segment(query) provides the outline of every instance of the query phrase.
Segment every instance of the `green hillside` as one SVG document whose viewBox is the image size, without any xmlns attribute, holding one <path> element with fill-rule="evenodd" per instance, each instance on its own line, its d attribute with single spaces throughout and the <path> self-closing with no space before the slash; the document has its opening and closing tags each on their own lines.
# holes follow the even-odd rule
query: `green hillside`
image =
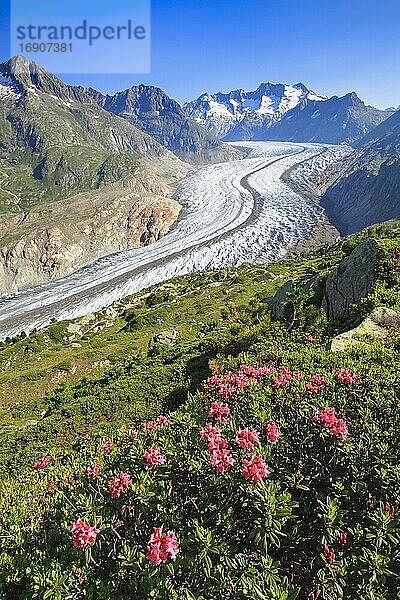
<svg viewBox="0 0 400 600">
<path fill-rule="evenodd" d="M 371 335 L 359 336 L 344 353 L 329 350 L 332 337 L 357 325 L 376 305 L 400 311 L 400 227 L 379 226 L 301 259 L 186 276 L 145 291 L 95 315 L 70 323 L 57 323 L 30 337 L 1 344 L 1 423 L 0 598 L 108 599 L 121 598 L 195 600 L 242 599 L 346 598 L 399 599 L 400 572 L 398 503 L 400 495 L 399 440 L 399 327 L 395 317 L 376 341 Z M 379 249 L 375 283 L 369 294 L 340 319 L 328 323 L 321 308 L 321 291 L 330 273 L 368 237 L 378 240 Z M 267 300 L 287 280 L 297 278 L 303 283 L 283 302 L 281 321 L 272 318 Z"/>
<path fill-rule="evenodd" d="M 102 109 L 83 91 L 66 84 L 37 65 L 17 56 L 0 65 L 0 74 L 7 83 L 6 92 L 2 97 L 0 109 L 0 212 L 29 212 L 29 208 L 40 203 L 56 201 L 80 192 L 98 188 L 105 184 L 133 176 L 140 160 L 166 158 L 179 165 L 178 160 L 155 140 L 123 119 Z"/>
</svg>

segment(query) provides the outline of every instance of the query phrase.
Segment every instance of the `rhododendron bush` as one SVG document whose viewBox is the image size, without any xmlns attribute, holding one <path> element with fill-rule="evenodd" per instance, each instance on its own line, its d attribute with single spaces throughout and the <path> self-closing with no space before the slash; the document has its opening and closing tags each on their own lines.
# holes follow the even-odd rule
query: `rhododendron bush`
<svg viewBox="0 0 400 600">
<path fill-rule="evenodd" d="M 233 599 L 358 598 L 399 599 L 399 502 L 400 480 L 399 453 L 400 432 L 396 350 L 375 349 L 337 358 L 312 336 L 276 328 L 273 333 L 256 326 L 241 343 L 246 351 L 211 361 L 212 373 L 179 409 L 140 423 L 129 423 L 112 437 L 82 436 L 73 453 L 44 448 L 27 473 L 16 479 L 3 479 L 0 524 L 2 598 L 116 599 L 121 598 L 195 600 Z"/>
</svg>

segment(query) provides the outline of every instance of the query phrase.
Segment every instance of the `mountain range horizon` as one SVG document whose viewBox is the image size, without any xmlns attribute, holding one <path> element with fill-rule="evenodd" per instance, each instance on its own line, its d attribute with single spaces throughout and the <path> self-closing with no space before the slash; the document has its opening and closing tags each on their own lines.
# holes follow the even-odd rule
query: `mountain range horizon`
<svg viewBox="0 0 400 600">
<path fill-rule="evenodd" d="M 203 96 L 208 95 L 214 95 L 227 94 L 237 92 L 242 92 L 246 91 L 244 87 L 231 87 L 231 89 L 226 91 L 219 90 L 215 91 L 206 90 L 201 94 L 195 98 L 189 96 L 187 100 L 183 100 L 179 102 L 182 106 L 194 100 L 197 100 Z M 153 83 L 145 83 L 138 81 L 125 88 L 115 88 L 114 92 L 109 92 L 102 89 L 96 90 L 107 96 L 112 96 L 127 89 L 134 87 L 138 87 L 142 86 L 163 89 L 161 84 Z M 264 85 L 292 85 L 292 87 L 303 87 L 312 92 L 311 87 L 301 81 L 294 84 L 281 83 L 270 79 L 263 79 L 256 87 L 252 86 L 255 92 Z M 19 61 L 23 64 L 30 63 L 40 66 L 39 61 L 33 61 L 20 54 L 15 54 L 8 59 L 1 62 L 0 65 L 4 65 L 12 61 Z M 359 99 L 361 94 L 354 89 L 343 94 L 333 94 L 332 96 L 322 93 L 317 95 L 327 99 L 334 96 L 343 97 L 352 94 L 356 94 Z M 386 110 L 391 111 L 396 110 L 400 107 L 386 106 L 379 108 L 372 104 L 366 104 L 382 110 Z M 55 73 L 53 74 L 61 80 L 67 79 L 68 75 L 58 75 Z M 74 87 L 81 87 L 90 89 L 91 86 L 86 86 L 82 84 L 71 85 Z M 66 85 L 70 85 L 66 81 Z"/>
</svg>

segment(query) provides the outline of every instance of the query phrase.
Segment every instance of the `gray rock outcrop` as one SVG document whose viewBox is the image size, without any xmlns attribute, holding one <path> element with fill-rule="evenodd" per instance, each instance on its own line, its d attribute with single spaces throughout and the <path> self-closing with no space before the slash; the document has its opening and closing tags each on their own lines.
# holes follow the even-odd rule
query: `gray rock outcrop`
<svg viewBox="0 0 400 600">
<path fill-rule="evenodd" d="M 320 276 L 316 274 L 313 278 L 305 280 L 289 280 L 283 284 L 272 298 L 267 299 L 267 303 L 269 306 L 272 314 L 275 318 L 280 319 L 283 317 L 285 303 L 289 300 L 289 295 L 297 289 L 301 289 L 304 293 L 315 291 L 316 287 L 320 281 Z"/>
<path fill-rule="evenodd" d="M 318 292 L 318 298 L 322 294 L 322 303 L 318 305 L 325 311 L 329 320 L 340 319 L 346 317 L 351 306 L 367 296 L 373 289 L 377 280 L 377 265 L 380 255 L 380 248 L 378 242 L 373 238 L 367 238 L 356 246 L 349 256 L 343 259 L 335 269 L 324 279 L 323 274 L 319 274 L 309 279 L 289 280 L 278 289 L 274 296 L 266 300 L 274 317 L 279 319 L 283 317 L 285 304 L 292 292 L 299 289 L 306 293 L 311 292 Z"/>
<path fill-rule="evenodd" d="M 347 315 L 351 306 L 367 296 L 372 290 L 377 280 L 376 268 L 379 257 L 379 244 L 374 238 L 368 238 L 356 246 L 349 256 L 342 260 L 338 267 L 327 277 L 324 296 L 322 303 L 322 307 L 326 313 L 329 320 L 342 318 Z"/>
<path fill-rule="evenodd" d="M 155 335 L 152 342 L 156 343 L 168 345 L 174 345 L 177 341 L 179 338 L 179 333 L 177 330 L 173 329 L 169 329 L 161 332 Z"/>
<path fill-rule="evenodd" d="M 376 307 L 357 327 L 349 331 L 342 333 L 331 340 L 330 347 L 331 351 L 336 352 L 344 351 L 352 347 L 362 346 L 378 339 L 385 339 L 391 331 L 400 329 L 400 315 L 394 311 L 386 307 Z"/>
</svg>

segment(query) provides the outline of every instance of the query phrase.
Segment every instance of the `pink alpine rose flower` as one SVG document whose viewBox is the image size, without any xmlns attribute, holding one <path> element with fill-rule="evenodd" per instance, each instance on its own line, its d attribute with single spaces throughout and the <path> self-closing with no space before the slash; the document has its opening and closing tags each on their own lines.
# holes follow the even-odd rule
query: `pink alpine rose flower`
<svg viewBox="0 0 400 600">
<path fill-rule="evenodd" d="M 91 526 L 87 524 L 79 517 L 76 521 L 72 521 L 70 526 L 70 530 L 72 534 L 72 542 L 75 548 L 79 548 L 83 550 L 87 549 L 95 543 L 96 537 L 101 531 L 95 526 Z"/>
<path fill-rule="evenodd" d="M 138 431 L 132 428 L 129 428 L 124 434 L 124 441 L 137 440 L 138 438 Z"/>
<path fill-rule="evenodd" d="M 131 476 L 126 473 L 120 473 L 120 476 L 114 476 L 111 481 L 109 487 L 110 493 L 112 498 L 118 498 L 121 494 L 126 492 L 131 481 Z"/>
<path fill-rule="evenodd" d="M 278 440 L 280 436 L 280 432 L 278 428 L 275 424 L 267 424 L 265 427 L 265 434 L 268 442 L 271 443 L 277 443 Z"/>
<path fill-rule="evenodd" d="M 243 459 L 242 464 L 242 476 L 248 481 L 259 482 L 264 478 L 268 476 L 269 472 L 266 464 L 263 459 L 261 455 L 257 455 L 254 453 L 250 453 L 247 458 Z"/>
<path fill-rule="evenodd" d="M 338 543 L 338 544 L 342 549 L 347 543 L 347 534 L 343 532 L 337 532 L 336 535 L 336 539 Z"/>
<path fill-rule="evenodd" d="M 153 528 L 153 532 L 150 537 L 147 546 L 147 552 L 146 557 L 151 564 L 158 565 L 161 563 L 166 563 L 169 557 L 174 561 L 179 553 L 179 544 L 173 532 L 169 531 L 165 534 L 162 533 L 163 528 L 162 526 Z"/>
<path fill-rule="evenodd" d="M 211 404 L 211 406 L 208 415 L 211 419 L 213 416 L 218 424 L 227 424 L 227 418 L 230 414 L 230 410 L 227 404 L 222 402 L 216 401 Z"/>
<path fill-rule="evenodd" d="M 235 442 L 242 448 L 250 450 L 254 449 L 254 445 L 259 443 L 259 435 L 257 431 L 246 428 L 244 429 L 239 429 L 236 433 L 235 438 Z"/>
<path fill-rule="evenodd" d="M 358 375 L 354 373 L 353 373 L 347 368 L 342 368 L 337 371 L 336 375 L 339 383 L 354 384 L 357 380 L 358 379 Z"/>
<path fill-rule="evenodd" d="M 100 467 L 96 464 L 95 463 L 87 467 L 86 472 L 86 476 L 90 478 L 94 478 L 98 476 L 100 472 Z"/>
<path fill-rule="evenodd" d="M 216 468 L 217 473 L 222 474 L 225 472 L 228 467 L 234 464 L 234 460 L 230 453 L 228 448 L 221 446 L 213 450 L 210 454 L 210 464 Z"/>
<path fill-rule="evenodd" d="M 331 407 L 326 407 L 323 409 L 319 410 L 314 414 L 313 419 L 314 422 L 322 422 L 334 437 L 339 437 L 344 440 L 348 437 L 348 428 L 346 422 L 342 419 L 337 418 L 335 408 Z"/>
<path fill-rule="evenodd" d="M 156 466 L 162 464 L 166 462 L 166 458 L 160 452 L 159 448 L 152 446 L 147 449 L 144 453 L 143 457 L 145 461 L 146 461 L 144 465 L 145 469 Z"/>
<path fill-rule="evenodd" d="M 384 505 L 384 511 L 393 519 L 395 515 L 395 508 L 392 506 L 391 506 L 389 502 L 385 502 Z"/>
<path fill-rule="evenodd" d="M 307 382 L 305 386 L 306 390 L 307 391 L 311 393 L 317 393 L 321 390 L 320 389 L 317 385 L 312 384 L 311 382 Z"/>
<path fill-rule="evenodd" d="M 199 433 L 203 440 L 210 442 L 214 437 L 219 436 L 221 435 L 221 431 L 220 427 L 216 426 L 215 426 L 211 423 L 207 423 L 204 427 L 200 429 Z"/>
<path fill-rule="evenodd" d="M 171 422 L 170 421 L 167 417 L 163 415 L 159 415 L 156 419 L 156 423 L 158 427 L 167 427 L 171 426 Z"/>
</svg>

